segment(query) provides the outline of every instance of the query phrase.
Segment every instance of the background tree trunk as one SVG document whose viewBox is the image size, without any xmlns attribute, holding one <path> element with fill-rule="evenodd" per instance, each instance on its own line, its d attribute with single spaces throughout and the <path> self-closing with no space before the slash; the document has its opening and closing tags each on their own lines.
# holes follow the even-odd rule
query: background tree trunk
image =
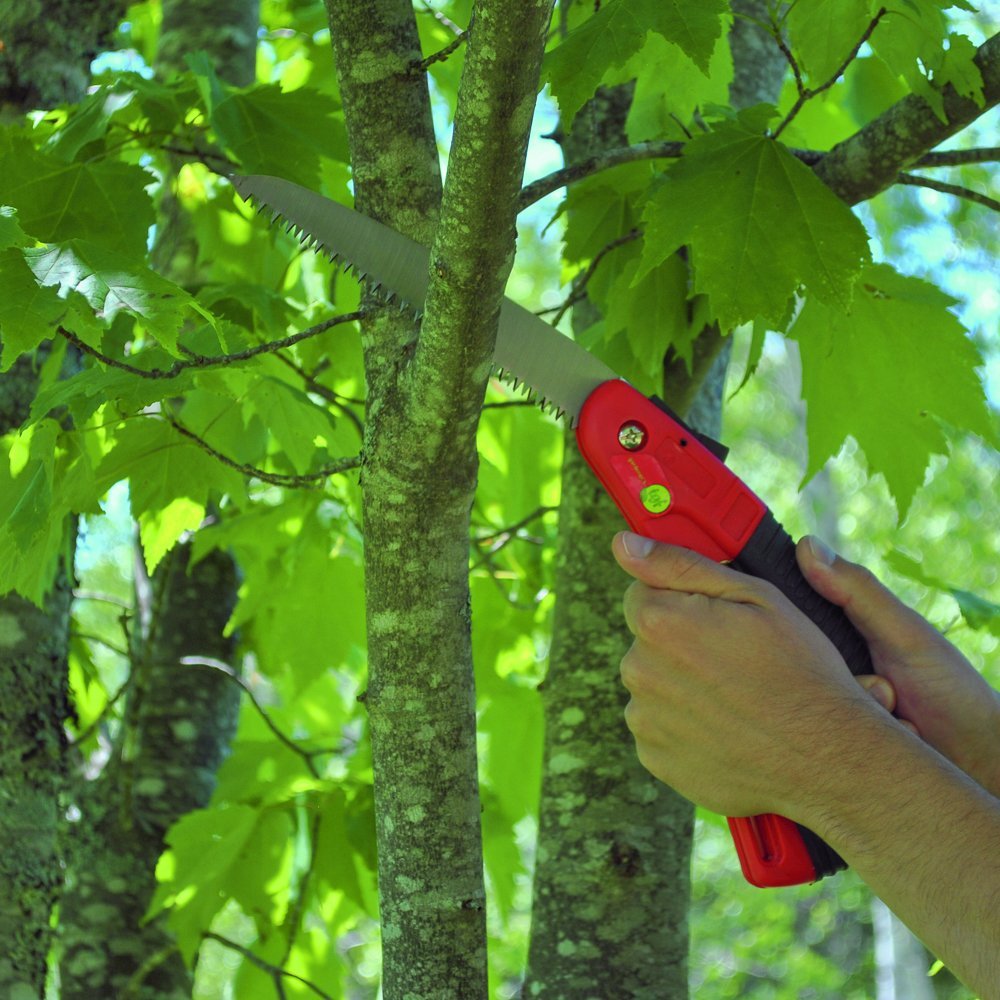
<svg viewBox="0 0 1000 1000">
<path fill-rule="evenodd" d="M 689 863 L 693 822 L 693 806 L 649 776 L 639 764 L 622 715 L 627 698 L 616 669 L 631 641 L 621 614 L 621 598 L 628 581 L 611 556 L 610 539 L 625 524 L 577 450 L 572 432 L 567 434 L 563 468 L 560 534 L 555 583 L 557 601 L 549 669 L 542 691 L 546 728 L 537 862 L 526 995 L 559 997 L 626 995 L 639 998 L 687 997 L 687 915 L 690 899 Z M 701 431 L 719 436 L 723 388 L 731 343 L 710 326 L 695 340 L 691 369 L 669 349 L 664 359 L 664 397 Z M 731 100 L 739 107 L 777 99 L 786 66 L 772 39 L 750 22 L 736 17 L 729 39 L 734 61 Z M 563 147 L 567 163 L 578 162 L 605 149 L 626 145 L 625 126 L 632 88 L 624 86 L 601 93 L 581 112 Z M 590 300 L 574 308 L 574 328 L 585 329 L 598 317 Z M 752 0 L 733 7 L 766 20 L 765 4 Z"/>
<path fill-rule="evenodd" d="M 122 728 L 115 741 L 111 760 L 95 782 L 80 781 L 80 817 L 68 854 L 68 886 L 60 913 L 62 997 L 68 1000 L 124 995 L 151 1000 L 180 1000 L 191 995 L 192 975 L 180 958 L 164 917 L 142 924 L 156 886 L 155 871 L 168 828 L 187 812 L 209 805 L 216 774 L 235 732 L 241 691 L 222 671 L 181 661 L 186 658 L 232 664 L 237 642 L 223 631 L 236 603 L 237 575 L 231 556 L 218 549 L 191 567 L 186 543 L 165 556 L 150 580 L 146 578 L 141 549 L 135 548 L 136 583 L 129 687 Z M 207 3 L 197 0 L 166 0 L 155 69 L 164 77 L 183 69 L 183 53 L 204 49 L 214 58 L 219 77 L 244 86 L 254 80 L 259 0 Z M 154 255 L 161 272 L 190 288 L 198 283 L 197 250 L 187 214 L 180 210 L 167 179 Z"/>
<path fill-rule="evenodd" d="M 0 854 L 0 996 L 43 996 L 52 934 L 49 919 L 60 894 L 62 853 L 59 796 L 66 791 L 65 722 L 71 711 L 67 700 L 67 675 L 76 519 L 66 523 L 66 545 L 49 594 L 42 608 L 15 594 L 0 596 L 0 842 L 5 848 Z M 70 0 L 44 4 L 39 0 L 22 0 L 5 8 L 2 30 L 4 44 L 0 59 L 0 119 L 78 101 L 84 96 L 91 59 L 108 43 L 125 9 L 124 3 L 97 0 L 81 3 Z M 38 387 L 37 370 L 46 353 L 42 349 L 33 357 L 24 356 L 0 377 L 0 434 L 12 431 L 25 420 Z"/>
<path fill-rule="evenodd" d="M 225 552 L 212 552 L 189 574 L 188 546 L 178 546 L 165 559 L 153 581 L 148 633 L 137 642 L 126 719 L 108 766 L 80 797 L 81 814 L 69 851 L 70 883 L 61 911 L 62 961 L 62 1000 L 88 1000 L 100 996 L 131 996 L 148 1000 L 180 1000 L 191 996 L 191 974 L 182 962 L 162 919 L 141 923 L 156 887 L 155 870 L 169 825 L 190 811 L 207 805 L 214 787 L 215 775 L 235 730 L 240 690 L 218 670 L 179 662 L 185 657 L 231 662 L 236 640 L 222 635 L 235 603 L 236 581 L 232 560 Z"/>
<path fill-rule="evenodd" d="M 640 765 L 622 715 L 627 698 L 616 669 L 630 642 L 621 613 L 621 600 L 627 581 L 611 556 L 610 539 L 623 525 L 619 512 L 580 455 L 572 432 L 567 433 L 564 453 L 555 590 L 557 597 L 549 669 L 541 689 L 545 721 L 545 746 L 526 996 L 546 997 L 626 996 L 651 999 L 686 995 L 688 868 L 693 809 L 665 786 L 652 780 Z M 624 127 L 633 88 L 625 86 L 602 92 L 582 110 L 563 147 L 567 163 L 625 144 Z M 573 327 L 583 330 L 598 317 L 589 300 L 574 308 Z"/>
</svg>

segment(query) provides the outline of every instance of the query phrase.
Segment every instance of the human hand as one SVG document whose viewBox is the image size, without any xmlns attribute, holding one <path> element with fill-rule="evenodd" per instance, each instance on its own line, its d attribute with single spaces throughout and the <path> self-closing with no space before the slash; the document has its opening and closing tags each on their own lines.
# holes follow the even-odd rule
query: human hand
<svg viewBox="0 0 1000 1000">
<path fill-rule="evenodd" d="M 638 536 L 620 533 L 613 544 L 617 560 L 636 580 L 625 593 L 625 619 L 636 640 L 621 664 L 622 678 L 631 695 L 625 718 L 635 737 L 639 759 L 650 772 L 696 802 L 731 817 L 775 811 L 795 819 L 804 816 L 812 796 L 821 796 L 824 773 L 850 752 L 864 723 L 895 725 L 855 681 L 838 652 L 825 635 L 774 586 L 682 548 L 657 544 L 643 557 Z"/>
<path fill-rule="evenodd" d="M 866 569 L 836 556 L 824 543 L 809 537 L 800 540 L 796 554 L 803 574 L 814 589 L 843 610 L 868 643 L 877 675 L 889 681 L 895 692 L 895 715 L 911 723 L 920 736 L 994 795 L 1000 797 L 1000 695 L 988 685 L 966 658 L 921 616 L 901 602 Z"/>
</svg>

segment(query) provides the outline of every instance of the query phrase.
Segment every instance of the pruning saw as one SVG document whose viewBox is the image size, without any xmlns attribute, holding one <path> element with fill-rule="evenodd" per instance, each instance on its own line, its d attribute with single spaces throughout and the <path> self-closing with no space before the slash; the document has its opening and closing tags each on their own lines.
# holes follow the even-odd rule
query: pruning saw
<svg viewBox="0 0 1000 1000">
<path fill-rule="evenodd" d="M 829 637 L 854 674 L 873 673 L 867 645 L 840 609 L 814 592 L 797 567 L 794 543 L 762 500 L 724 464 L 726 448 L 687 425 L 664 401 L 638 392 L 601 361 L 528 310 L 505 298 L 501 308 L 494 363 L 501 377 L 530 389 L 539 402 L 571 420 L 579 449 L 633 531 L 662 542 L 683 546 L 774 584 Z M 239 194 L 283 223 L 306 243 L 347 266 L 391 298 L 418 311 L 423 308 L 428 282 L 429 251 L 391 228 L 288 180 L 255 174 L 230 178 Z M 728 819 L 745 878 L 758 887 L 793 885 L 816 881 L 847 866 L 841 857 L 815 833 L 786 818 L 771 814 Z"/>
</svg>

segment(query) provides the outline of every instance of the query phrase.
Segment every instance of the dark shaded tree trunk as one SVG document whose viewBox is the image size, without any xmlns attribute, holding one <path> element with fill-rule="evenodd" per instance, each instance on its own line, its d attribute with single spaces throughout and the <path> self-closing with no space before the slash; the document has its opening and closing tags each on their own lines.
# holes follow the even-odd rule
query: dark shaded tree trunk
<svg viewBox="0 0 1000 1000">
<path fill-rule="evenodd" d="M 51 938 L 50 917 L 62 883 L 60 795 L 65 791 L 65 737 L 63 725 L 69 714 L 66 685 L 71 589 L 71 582 L 61 576 L 41 609 L 18 595 L 7 595 L 0 603 L 0 845 L 0 997 L 42 997 Z"/>
<path fill-rule="evenodd" d="M 66 790 L 65 722 L 70 713 L 67 692 L 67 670 L 73 578 L 72 566 L 76 520 L 66 524 L 66 545 L 49 594 L 41 608 L 15 594 L 0 596 L 0 845 L 0 996 L 43 996 L 52 934 L 50 918 L 62 885 L 62 825 L 60 797 Z M 126 5 L 112 0 L 62 0 L 44 5 L 40 0 L 10 0 L 4 7 L 2 26 L 3 50 L 0 54 L 0 119 L 77 101 L 85 94 L 91 58 L 108 42 Z M 44 354 L 22 358 L 0 377 L 0 434 L 16 429 L 26 418 L 37 389 L 37 368 Z"/>
<path fill-rule="evenodd" d="M 231 661 L 236 641 L 222 632 L 234 606 L 237 582 L 231 557 L 216 550 L 191 569 L 187 546 L 179 546 L 166 558 L 152 581 L 148 632 L 137 644 L 125 721 L 112 758 L 98 779 L 86 786 L 80 797 L 81 814 L 69 850 L 69 882 L 61 913 L 63 1000 L 91 1000 L 95 997 L 131 996 L 148 1000 L 180 1000 L 191 995 L 191 977 L 161 919 L 141 924 L 156 886 L 155 869 L 169 825 L 190 811 L 207 805 L 214 787 L 215 775 L 235 731 L 240 691 L 221 671 L 181 659 Z"/>
</svg>

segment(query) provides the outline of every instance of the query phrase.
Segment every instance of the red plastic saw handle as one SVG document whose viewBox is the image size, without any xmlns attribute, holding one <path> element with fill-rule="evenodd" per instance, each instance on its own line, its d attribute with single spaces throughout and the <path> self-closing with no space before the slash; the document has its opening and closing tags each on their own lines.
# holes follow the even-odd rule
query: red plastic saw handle
<svg viewBox="0 0 1000 1000">
<path fill-rule="evenodd" d="M 773 583 L 816 623 L 834 643 L 854 674 L 873 672 L 867 646 L 841 610 L 816 594 L 798 570 L 793 542 L 761 500 L 710 449 L 661 402 L 649 399 L 620 379 L 602 383 L 584 402 L 576 431 L 579 449 L 634 531 L 659 541 L 680 545 Z M 845 862 L 814 833 L 781 816 L 765 815 L 728 820 L 745 878 L 753 885 L 765 887 L 810 883 L 846 867 Z"/>
</svg>

